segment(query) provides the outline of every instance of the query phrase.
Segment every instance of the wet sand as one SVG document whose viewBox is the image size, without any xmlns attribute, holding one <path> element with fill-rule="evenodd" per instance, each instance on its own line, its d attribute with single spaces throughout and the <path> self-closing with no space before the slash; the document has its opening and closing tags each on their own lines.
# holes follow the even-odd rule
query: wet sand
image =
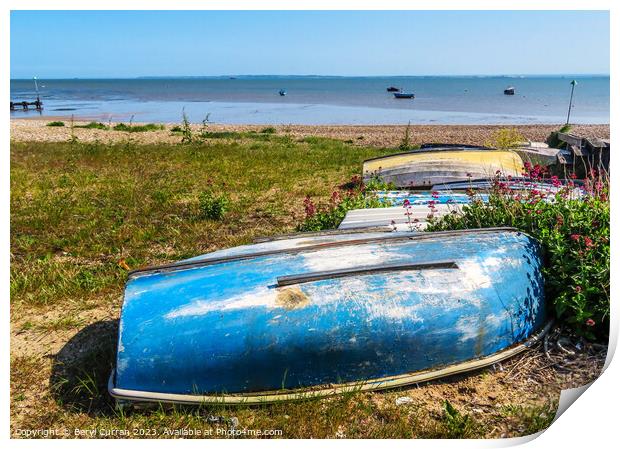
<svg viewBox="0 0 620 449">
<path fill-rule="evenodd" d="M 514 128 L 526 139 L 533 141 L 544 141 L 551 132 L 559 129 L 562 124 L 552 125 L 410 125 L 410 143 L 413 145 L 425 143 L 449 143 L 482 144 L 492 142 L 494 133 L 501 129 Z M 356 145 L 386 147 L 394 147 L 400 144 L 405 133 L 406 126 L 398 125 L 339 125 L 335 126 L 325 125 L 287 125 L 274 127 L 279 135 L 288 134 L 297 138 L 312 136 L 325 137 L 348 141 Z M 134 143 L 146 144 L 167 143 L 180 143 L 182 138 L 180 134 L 171 132 L 171 128 L 179 123 L 168 123 L 164 130 L 130 133 L 121 131 L 74 128 L 73 134 L 81 142 L 94 142 L 109 143 L 124 142 L 130 137 Z M 69 140 L 72 135 L 70 122 L 65 119 L 65 127 L 50 127 L 46 126 L 52 119 L 11 119 L 11 140 L 22 142 L 50 141 L 61 142 Z M 610 125 L 575 125 L 570 132 L 580 135 L 601 138 L 610 138 Z M 237 132 L 252 131 L 259 132 L 267 127 L 263 125 L 228 125 L 208 124 L 208 131 L 233 131 Z M 193 132 L 199 133 L 203 125 L 192 125 Z M 89 122 L 75 121 L 75 126 Z"/>
</svg>

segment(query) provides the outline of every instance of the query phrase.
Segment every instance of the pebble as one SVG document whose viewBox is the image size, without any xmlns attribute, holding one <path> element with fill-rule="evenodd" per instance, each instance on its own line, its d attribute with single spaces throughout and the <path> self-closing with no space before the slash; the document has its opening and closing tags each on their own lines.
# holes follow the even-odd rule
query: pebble
<svg viewBox="0 0 620 449">
<path fill-rule="evenodd" d="M 397 398 L 395 402 L 398 406 L 407 404 L 412 403 L 413 403 L 413 399 L 405 396 L 406 397 L 401 397 Z"/>
</svg>

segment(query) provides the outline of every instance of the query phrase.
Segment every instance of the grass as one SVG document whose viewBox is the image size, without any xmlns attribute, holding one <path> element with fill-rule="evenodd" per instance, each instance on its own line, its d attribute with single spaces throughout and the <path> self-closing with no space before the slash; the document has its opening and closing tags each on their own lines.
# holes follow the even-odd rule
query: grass
<svg viewBox="0 0 620 449">
<path fill-rule="evenodd" d="M 11 209 L 12 253 L 11 294 L 13 302 L 44 305 L 60 304 L 64 301 L 85 301 L 109 290 L 119 294 L 126 271 L 118 265 L 121 259 L 131 267 L 180 259 L 222 247 L 249 242 L 256 235 L 291 231 L 303 216 L 304 197 L 328 198 L 335 187 L 357 171 L 363 159 L 387 153 L 388 150 L 352 147 L 336 141 L 324 140 L 300 143 L 278 138 L 270 141 L 253 140 L 215 141 L 205 145 L 111 145 L 76 143 L 12 143 L 11 188 Z M 201 209 L 201 193 L 213 191 L 216 197 L 225 191 L 229 199 L 226 221 L 219 222 L 204 219 L 204 195 Z"/>
<path fill-rule="evenodd" d="M 65 126 L 64 122 L 60 121 L 54 121 L 47 123 L 46 126 L 51 127 L 63 127 Z"/>
<path fill-rule="evenodd" d="M 127 269 L 182 259 L 212 250 L 251 242 L 257 236 L 291 232 L 305 218 L 304 201 L 307 197 L 318 204 L 331 201 L 333 191 L 357 174 L 364 159 L 398 151 L 355 146 L 329 139 L 309 138 L 300 140 L 268 133 L 240 133 L 235 139 L 212 139 L 184 144 L 137 145 L 130 141 L 114 145 L 95 143 L 11 143 L 11 319 L 17 331 L 12 337 L 11 378 L 11 417 L 24 429 L 68 429 L 65 436 L 134 437 L 169 437 L 181 429 L 201 429 L 209 433 L 203 436 L 225 437 L 231 418 L 238 418 L 241 429 L 278 429 L 287 438 L 397 438 L 482 437 L 496 435 L 461 401 L 452 401 L 449 412 L 441 397 L 422 395 L 414 403 L 398 406 L 394 401 L 409 391 L 377 393 L 356 392 L 328 399 L 249 407 L 217 406 L 156 408 L 128 411 L 116 410 L 105 388 L 114 360 L 119 310 Z M 523 413 L 513 412 L 510 419 L 530 430 L 546 423 L 525 407 Z M 226 198 L 225 215 L 205 216 L 205 192 L 213 192 L 211 198 Z M 505 419 L 494 406 L 484 420 Z M 19 350 L 23 335 L 28 336 L 24 351 Z M 449 395 L 450 384 L 437 390 Z M 94 434 L 75 435 L 73 428 Z"/>
<path fill-rule="evenodd" d="M 155 124 L 151 123 L 142 125 L 132 125 L 134 124 L 127 125 L 123 123 L 119 123 L 112 128 L 117 131 L 131 132 L 129 133 L 138 132 L 156 131 L 165 129 L 164 125 Z"/>
<path fill-rule="evenodd" d="M 549 427 L 554 419 L 559 405 L 555 402 L 551 401 L 539 406 L 528 406 L 509 404 L 500 408 L 500 413 L 510 420 L 516 421 L 524 433 L 529 434 L 536 433 Z"/>
<path fill-rule="evenodd" d="M 23 330 L 33 330 L 41 332 L 47 332 L 78 328 L 84 325 L 84 320 L 71 316 L 64 316 L 59 318 L 53 319 L 48 321 L 32 323 L 31 321 L 26 321 L 21 328 Z"/>
<path fill-rule="evenodd" d="M 75 128 L 92 129 L 108 130 L 111 128 L 110 127 L 102 123 L 98 122 L 91 122 L 85 125 L 74 125 Z"/>
</svg>

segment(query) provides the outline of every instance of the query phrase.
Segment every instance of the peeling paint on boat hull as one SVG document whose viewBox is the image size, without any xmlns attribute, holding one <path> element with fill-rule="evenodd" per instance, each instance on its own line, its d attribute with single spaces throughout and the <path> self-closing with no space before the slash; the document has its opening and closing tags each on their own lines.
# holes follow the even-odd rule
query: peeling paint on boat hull
<svg viewBox="0 0 620 449">
<path fill-rule="evenodd" d="M 182 395 L 233 394 L 303 388 L 362 381 L 439 368 L 489 356 L 525 340 L 543 325 L 545 316 L 538 244 L 527 235 L 511 230 L 486 230 L 478 232 L 420 234 L 373 234 L 366 244 L 361 233 L 347 245 L 319 247 L 313 245 L 307 250 L 266 255 L 167 272 L 137 273 L 127 283 L 119 336 L 119 347 L 113 389 Z M 277 277 L 303 273 L 405 263 L 422 264 L 439 260 L 453 260 L 458 268 L 437 268 L 359 275 L 277 287 Z M 297 248 L 298 241 L 262 243 L 259 252 L 270 246 Z"/>
<path fill-rule="evenodd" d="M 510 151 L 490 150 L 477 150 L 441 151 L 435 150 L 420 150 L 377 158 L 364 161 L 363 166 L 364 181 L 368 181 L 374 177 L 378 177 L 383 181 L 394 184 L 397 188 L 429 188 L 437 184 L 480 178 L 492 179 L 498 170 L 505 176 L 519 177 L 523 170 L 523 162 L 518 154 Z"/>
</svg>

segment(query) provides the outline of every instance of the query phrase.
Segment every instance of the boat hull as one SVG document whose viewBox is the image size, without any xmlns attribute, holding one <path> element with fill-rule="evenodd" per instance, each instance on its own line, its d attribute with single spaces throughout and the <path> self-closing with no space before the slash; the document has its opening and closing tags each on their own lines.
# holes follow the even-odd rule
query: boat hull
<svg viewBox="0 0 620 449">
<path fill-rule="evenodd" d="M 404 153 L 367 160 L 363 165 L 363 175 L 366 182 L 376 177 L 399 188 L 429 188 L 433 185 L 479 178 L 493 178 L 499 170 L 505 176 L 520 177 L 523 169 L 523 160 L 515 153 L 510 151 L 488 150 L 429 150 Z"/>
<path fill-rule="evenodd" d="M 544 320 L 543 287 L 537 243 L 526 235 L 510 229 L 437 233 L 357 233 L 343 239 L 341 234 L 273 241 L 210 254 L 174 266 L 135 272 L 128 281 L 121 318 L 116 368 L 109 389 L 117 397 L 159 400 L 167 395 L 199 398 L 229 396 L 262 397 L 262 392 L 305 389 L 327 391 L 334 385 L 362 384 L 386 388 L 385 379 L 408 379 L 413 373 L 432 372 L 476 360 L 485 360 L 526 340 L 542 327 Z"/>
<path fill-rule="evenodd" d="M 412 206 L 425 206 L 429 207 L 432 205 L 456 205 L 469 204 L 474 200 L 480 200 L 487 203 L 489 195 L 486 193 L 471 194 L 450 192 L 445 189 L 442 191 L 409 191 L 405 190 L 395 191 L 375 191 L 371 193 L 383 203 L 389 202 L 390 206 L 403 206 L 406 200 Z"/>
</svg>

